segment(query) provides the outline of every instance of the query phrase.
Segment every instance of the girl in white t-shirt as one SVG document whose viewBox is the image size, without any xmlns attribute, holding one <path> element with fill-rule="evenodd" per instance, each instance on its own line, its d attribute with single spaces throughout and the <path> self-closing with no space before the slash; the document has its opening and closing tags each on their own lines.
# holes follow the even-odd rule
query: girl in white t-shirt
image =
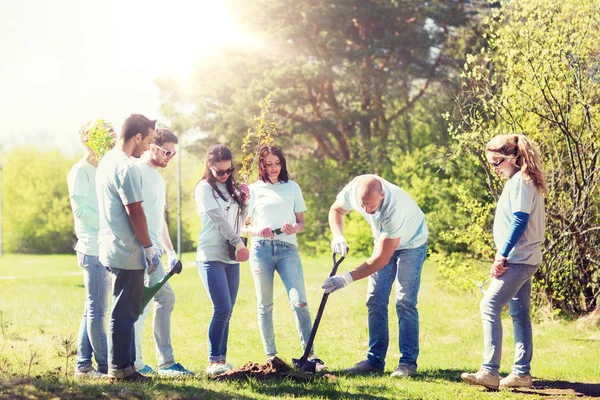
<svg viewBox="0 0 600 400">
<path fill-rule="evenodd" d="M 273 325 L 273 287 L 275 270 L 279 274 L 286 289 L 289 301 L 294 313 L 303 352 L 309 338 L 313 326 L 307 302 L 302 265 L 298 250 L 296 234 L 304 229 L 304 214 L 306 207 L 299 185 L 289 179 L 285 158 L 279 148 L 267 145 L 260 150 L 258 163 L 260 180 L 250 185 L 251 196 L 245 230 L 252 235 L 252 244 L 250 254 L 250 265 L 257 295 L 259 327 L 266 355 L 271 359 L 277 354 Z M 325 368 L 323 362 L 315 358 L 311 351 L 309 358 L 316 361 L 316 369 L 320 371 Z"/>
<path fill-rule="evenodd" d="M 492 281 L 480 305 L 483 322 L 485 346 L 482 365 L 478 373 L 464 373 L 460 376 L 468 383 L 494 389 L 501 387 L 532 387 L 530 365 L 533 352 L 530 312 L 531 282 L 532 277 L 542 261 L 541 247 L 544 239 L 544 229 L 545 215 L 543 194 L 547 189 L 542 170 L 542 165 L 538 150 L 533 142 L 524 135 L 500 135 L 493 138 L 486 146 L 487 158 L 495 171 L 501 178 L 508 180 L 498 201 L 493 230 L 497 253 L 491 269 Z M 508 304 L 514 327 L 515 357 L 511 374 L 501 379 L 498 372 L 500 367 L 502 339 L 501 309 Z"/>
<path fill-rule="evenodd" d="M 225 145 L 215 145 L 208 149 L 205 173 L 195 189 L 195 199 L 202 225 L 199 237 L 196 260 L 198 271 L 214 308 L 212 319 L 208 331 L 208 366 L 205 373 L 212 376 L 220 374 L 234 368 L 226 360 L 227 345 L 229 329 L 229 321 L 237 296 L 240 278 L 239 263 L 248 260 L 249 252 L 239 235 L 246 214 L 249 191 L 247 185 L 240 185 L 240 191 L 235 189 L 233 178 L 234 169 L 231 152 Z M 228 244 L 234 248 L 235 259 L 230 258 Z"/>
</svg>

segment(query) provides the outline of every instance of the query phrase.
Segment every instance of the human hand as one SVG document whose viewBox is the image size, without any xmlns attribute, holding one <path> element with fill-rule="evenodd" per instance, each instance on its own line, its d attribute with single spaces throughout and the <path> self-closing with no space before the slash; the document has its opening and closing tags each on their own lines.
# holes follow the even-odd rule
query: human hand
<svg viewBox="0 0 600 400">
<path fill-rule="evenodd" d="M 249 201 L 251 196 L 249 187 L 245 184 L 243 184 L 243 183 L 239 185 L 239 189 L 241 194 L 242 201 L 245 203 Z"/>
<path fill-rule="evenodd" d="M 168 263 L 172 270 L 173 265 L 177 262 L 177 254 L 175 250 L 169 250 L 168 249 L 167 254 Z M 172 261 L 176 260 L 175 261 L 175 262 Z"/>
<path fill-rule="evenodd" d="M 350 283 L 354 281 L 349 271 L 347 273 L 339 275 L 335 275 L 326 279 L 322 287 L 326 293 L 331 293 L 339 289 L 346 287 Z"/>
<path fill-rule="evenodd" d="M 492 277 L 497 278 L 504 274 L 507 270 L 508 268 L 505 263 L 506 263 L 506 257 L 500 256 L 502 255 L 497 255 L 494 260 L 490 273 Z"/>
<path fill-rule="evenodd" d="M 342 256 L 346 256 L 348 252 L 348 244 L 346 240 L 343 235 L 339 235 L 335 237 L 334 237 L 332 241 L 331 242 L 331 250 L 335 253 Z"/>
<path fill-rule="evenodd" d="M 298 229 L 299 229 L 297 223 L 292 224 L 288 222 L 284 223 L 281 229 L 283 233 L 289 236 L 294 234 L 297 233 Z"/>
<path fill-rule="evenodd" d="M 244 246 L 236 251 L 236 261 L 240 262 L 244 262 L 248 260 L 249 258 L 249 252 L 248 248 Z"/>
<path fill-rule="evenodd" d="M 179 261 L 177 258 L 175 258 L 171 260 L 170 259 L 169 264 L 170 270 L 174 270 L 173 269 Z"/>
<path fill-rule="evenodd" d="M 157 267 L 160 262 L 160 258 L 158 254 L 155 250 L 152 244 L 151 246 L 145 247 L 144 246 L 145 254 L 146 268 L 149 275 L 156 271 Z"/>
<path fill-rule="evenodd" d="M 266 227 L 259 230 L 258 229 L 257 235 L 262 237 L 265 238 L 274 239 L 274 234 L 271 228 L 270 227 Z"/>
</svg>

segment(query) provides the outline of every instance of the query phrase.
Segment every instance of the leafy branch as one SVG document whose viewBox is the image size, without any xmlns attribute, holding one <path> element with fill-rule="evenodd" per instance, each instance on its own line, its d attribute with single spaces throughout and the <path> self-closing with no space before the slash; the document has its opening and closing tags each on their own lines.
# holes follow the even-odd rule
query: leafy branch
<svg viewBox="0 0 600 400">
<path fill-rule="evenodd" d="M 82 129 L 88 129 L 87 139 L 85 143 L 86 146 L 93 150 L 96 155 L 98 161 L 114 146 L 115 138 L 115 133 L 110 123 L 106 123 L 104 119 L 98 119 L 98 120 L 90 122 L 87 126 Z"/>
</svg>

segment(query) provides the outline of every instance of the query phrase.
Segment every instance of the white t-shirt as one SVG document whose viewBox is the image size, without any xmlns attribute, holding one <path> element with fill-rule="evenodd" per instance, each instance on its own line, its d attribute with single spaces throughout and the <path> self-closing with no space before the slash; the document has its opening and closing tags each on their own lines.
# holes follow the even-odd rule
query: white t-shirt
<svg viewBox="0 0 600 400">
<path fill-rule="evenodd" d="M 539 265 L 542 260 L 541 246 L 544 240 L 545 218 L 545 212 L 543 194 L 533 183 L 524 181 L 520 170 L 510 178 L 504 187 L 496 209 L 493 228 L 494 240 L 498 250 L 502 249 L 509 238 L 512 219 L 515 212 L 521 212 L 529 214 L 527 227 L 515 246 L 508 255 L 507 262 L 517 264 Z"/>
<path fill-rule="evenodd" d="M 218 183 L 216 184 L 220 191 L 224 196 L 226 200 L 224 200 L 215 192 L 207 181 L 203 180 L 196 186 L 195 193 L 195 199 L 202 226 L 198 236 L 198 244 L 196 257 L 197 261 L 218 261 L 230 264 L 237 264 L 238 262 L 229 258 L 227 247 L 227 240 L 213 223 L 207 213 L 212 210 L 221 210 L 226 219 L 232 228 L 234 228 L 239 207 L 229 194 L 225 184 Z M 242 222 L 238 221 L 238 234 L 241 229 Z"/>
<path fill-rule="evenodd" d="M 248 213 L 248 217 L 252 217 L 252 226 L 259 228 L 271 227 L 272 231 L 282 227 L 286 221 L 292 224 L 296 222 L 296 213 L 301 213 L 307 210 L 301 189 L 298 184 L 292 181 L 272 184 L 261 181 L 258 181 L 249 185 L 251 192 Z M 283 233 L 275 236 L 275 240 L 283 241 L 297 246 L 297 239 L 295 234 L 289 236 Z M 265 239 L 257 235 L 252 235 L 252 242 Z"/>
<path fill-rule="evenodd" d="M 374 254 L 377 249 L 380 237 L 392 239 L 401 238 L 397 250 L 416 248 L 426 243 L 428 238 L 428 231 L 424 214 L 415 201 L 404 191 L 397 186 L 375 175 L 364 175 L 356 177 L 341 190 L 336 199 L 339 205 L 346 210 L 356 210 L 365 218 L 371 227 L 374 238 Z M 364 176 L 373 176 L 380 180 L 384 193 L 384 199 L 378 211 L 374 214 L 368 214 L 361 207 L 358 192 L 358 182 Z"/>
<path fill-rule="evenodd" d="M 164 227 L 164 215 L 166 204 L 166 192 L 164 179 L 157 169 L 150 166 L 144 162 L 135 163 L 140 170 L 142 182 L 142 195 L 144 200 L 142 204 L 144 209 L 150 237 L 154 245 L 162 248 L 162 235 Z"/>
<path fill-rule="evenodd" d="M 98 198 L 99 214 L 99 255 L 101 263 L 105 266 L 112 268 L 134 270 L 145 268 L 145 256 L 142 245 L 138 240 L 130 224 L 129 218 L 126 212 L 125 205 L 143 201 L 140 170 L 130 158 L 122 150 L 114 149 L 105 154 L 97 169 L 96 178 L 96 189 Z"/>
<path fill-rule="evenodd" d="M 75 250 L 86 255 L 98 256 L 98 204 L 95 184 L 96 168 L 84 158 L 75 164 L 70 170 L 67 177 L 68 188 L 72 208 L 74 212 L 74 223 L 76 235 L 78 239 Z M 78 214 L 76 210 L 82 206 L 87 210 L 80 210 Z"/>
</svg>

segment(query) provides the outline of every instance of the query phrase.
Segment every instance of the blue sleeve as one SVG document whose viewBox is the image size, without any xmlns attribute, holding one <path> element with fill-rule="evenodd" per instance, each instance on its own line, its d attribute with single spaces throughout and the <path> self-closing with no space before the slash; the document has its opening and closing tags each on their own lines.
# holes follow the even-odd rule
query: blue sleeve
<svg viewBox="0 0 600 400">
<path fill-rule="evenodd" d="M 526 229 L 529 217 L 529 213 L 519 212 L 514 212 L 513 217 L 510 228 L 510 234 L 508 239 L 501 251 L 502 256 L 507 257 L 510 252 L 514 247 Z"/>
</svg>

